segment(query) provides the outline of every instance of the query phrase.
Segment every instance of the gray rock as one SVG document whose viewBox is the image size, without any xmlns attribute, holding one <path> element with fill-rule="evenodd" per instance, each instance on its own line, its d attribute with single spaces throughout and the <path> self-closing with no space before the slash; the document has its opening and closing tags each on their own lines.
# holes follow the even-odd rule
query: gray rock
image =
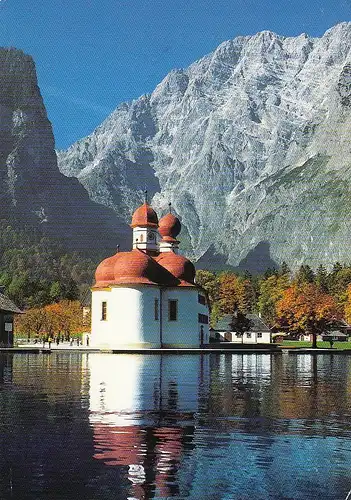
<svg viewBox="0 0 351 500">
<path fill-rule="evenodd" d="M 162 212 L 170 200 L 184 225 L 186 253 L 193 258 L 224 256 L 227 265 L 255 267 L 256 255 L 260 270 L 266 264 L 287 262 L 293 269 L 303 263 L 331 266 L 334 261 L 351 262 L 349 244 L 351 237 L 350 208 L 351 66 L 351 23 L 342 23 L 327 31 L 322 38 L 311 38 L 304 34 L 294 38 L 282 37 L 268 31 L 224 42 L 213 52 L 184 70 L 174 70 L 158 85 L 152 94 L 120 106 L 89 136 L 72 145 L 68 150 L 58 152 L 60 171 L 66 175 L 75 176 L 88 191 L 91 198 L 123 215 L 125 221 L 129 222 L 132 211 L 140 201 L 145 186 L 150 190 L 155 208 Z"/>
<path fill-rule="evenodd" d="M 48 119 L 37 82 L 35 66 L 31 57 L 16 49 L 0 48 L 0 194 L 1 198 L 0 217 L 11 221 L 17 225 L 28 225 L 40 231 L 43 235 L 55 238 L 69 249 L 91 251 L 114 248 L 119 240 L 125 240 L 127 226 L 111 209 L 99 205 L 90 199 L 87 192 L 75 178 L 69 178 L 62 174 L 58 169 L 51 124 Z"/>
</svg>

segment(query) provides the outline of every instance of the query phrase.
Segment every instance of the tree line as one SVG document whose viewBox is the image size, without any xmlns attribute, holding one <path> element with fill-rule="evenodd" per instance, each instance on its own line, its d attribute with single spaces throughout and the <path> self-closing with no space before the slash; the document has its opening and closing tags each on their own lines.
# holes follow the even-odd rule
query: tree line
<svg viewBox="0 0 351 500">
<path fill-rule="evenodd" d="M 302 265 L 295 273 L 291 272 L 287 264 L 283 263 L 279 270 L 270 269 L 262 276 L 253 276 L 248 273 L 240 274 L 225 271 L 216 273 L 205 270 L 198 270 L 196 276 L 196 282 L 204 288 L 207 292 L 211 308 L 211 323 L 212 327 L 224 314 L 234 314 L 236 311 L 244 315 L 251 312 L 259 313 L 268 325 L 272 328 L 283 329 L 297 336 L 303 333 L 312 334 L 315 345 L 317 334 L 326 330 L 333 321 L 343 319 L 351 323 L 351 266 L 335 263 L 333 268 L 329 271 L 321 265 L 315 271 L 307 265 Z"/>
<path fill-rule="evenodd" d="M 28 309 L 23 315 L 16 315 L 15 320 L 15 336 L 18 338 L 26 338 L 28 341 L 33 340 L 45 340 L 58 338 L 62 341 L 69 340 L 74 337 L 79 337 L 85 330 L 90 329 L 89 318 L 84 318 L 83 315 L 82 307 L 79 301 L 72 301 L 64 300 L 59 302 L 42 307 Z"/>
</svg>

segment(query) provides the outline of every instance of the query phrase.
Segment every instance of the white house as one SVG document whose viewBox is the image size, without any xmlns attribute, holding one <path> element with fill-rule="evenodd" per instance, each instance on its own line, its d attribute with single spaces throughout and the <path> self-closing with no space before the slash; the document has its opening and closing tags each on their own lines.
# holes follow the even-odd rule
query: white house
<svg viewBox="0 0 351 500">
<path fill-rule="evenodd" d="M 205 292 L 195 284 L 195 269 L 190 260 L 178 254 L 179 242 L 176 238 L 181 230 L 180 220 L 170 212 L 158 221 L 157 213 L 146 202 L 133 213 L 131 226 L 133 230 L 133 249 L 128 252 L 118 252 L 100 263 L 95 274 L 95 284 L 92 289 L 92 326 L 90 343 L 92 347 L 111 349 L 193 348 L 209 343 L 208 308 Z"/>
<path fill-rule="evenodd" d="M 260 317 L 255 314 L 248 314 L 245 316 L 250 323 L 250 325 L 247 330 L 242 334 L 235 331 L 233 315 L 227 314 L 220 319 L 211 331 L 211 340 L 219 342 L 230 342 L 250 344 L 257 343 L 272 343 L 272 336 L 270 328 L 264 323 Z"/>
</svg>

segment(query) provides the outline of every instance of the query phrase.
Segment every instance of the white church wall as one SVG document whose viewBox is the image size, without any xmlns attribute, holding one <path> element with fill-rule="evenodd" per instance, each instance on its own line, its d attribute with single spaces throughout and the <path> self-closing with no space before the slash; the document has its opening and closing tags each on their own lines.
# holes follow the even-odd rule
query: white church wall
<svg viewBox="0 0 351 500">
<path fill-rule="evenodd" d="M 209 328 L 209 311 L 207 303 L 203 304 L 199 303 L 199 301 L 198 300 L 197 306 L 198 310 L 197 312 L 205 316 L 207 316 L 208 319 L 207 324 L 201 323 L 199 323 L 199 338 L 201 338 L 201 326 L 203 326 L 203 344 L 208 344 L 209 342 L 210 333 Z M 197 290 L 198 297 L 200 295 L 206 299 L 205 295 L 204 294 L 201 290 Z"/>
<path fill-rule="evenodd" d="M 105 344 L 108 343 L 110 329 L 113 322 L 109 305 L 111 297 L 111 291 L 102 289 L 103 290 L 93 291 L 92 294 L 91 323 L 91 334 L 90 343 L 91 347 L 96 347 L 101 344 Z M 102 320 L 102 302 L 106 302 L 107 306 L 106 314 L 106 320 Z"/>
<path fill-rule="evenodd" d="M 154 302 L 155 298 L 159 299 L 159 291 L 158 287 L 139 285 L 129 286 L 120 286 L 112 287 L 110 292 L 95 290 L 93 292 L 92 304 L 94 313 L 92 317 L 92 332 L 91 345 L 106 349 L 151 348 L 160 348 L 159 321 L 154 319 Z M 101 302 L 107 301 L 107 315 L 106 320 L 102 320 L 98 312 L 102 309 Z"/>
<path fill-rule="evenodd" d="M 162 339 L 164 347 L 199 347 L 200 343 L 200 336 L 201 326 L 203 326 L 204 340 L 208 340 L 208 324 L 199 324 L 198 312 L 208 315 L 207 307 L 198 303 L 198 290 L 195 288 L 177 287 L 179 288 L 168 288 L 162 291 Z M 173 321 L 169 319 L 169 300 L 177 300 L 177 320 Z"/>
</svg>

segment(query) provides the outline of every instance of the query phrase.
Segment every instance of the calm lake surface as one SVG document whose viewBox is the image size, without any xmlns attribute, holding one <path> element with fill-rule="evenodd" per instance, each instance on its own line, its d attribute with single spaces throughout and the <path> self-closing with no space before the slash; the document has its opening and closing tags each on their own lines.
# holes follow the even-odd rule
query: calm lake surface
<svg viewBox="0 0 351 500">
<path fill-rule="evenodd" d="M 66 499 L 189 499 L 210 500 L 323 499 L 344 499 L 351 488 L 351 357 L 340 355 L 269 355 L 265 354 L 147 355 L 79 354 L 74 352 L 45 354 L 0 354 L 0 499 Z"/>
</svg>

